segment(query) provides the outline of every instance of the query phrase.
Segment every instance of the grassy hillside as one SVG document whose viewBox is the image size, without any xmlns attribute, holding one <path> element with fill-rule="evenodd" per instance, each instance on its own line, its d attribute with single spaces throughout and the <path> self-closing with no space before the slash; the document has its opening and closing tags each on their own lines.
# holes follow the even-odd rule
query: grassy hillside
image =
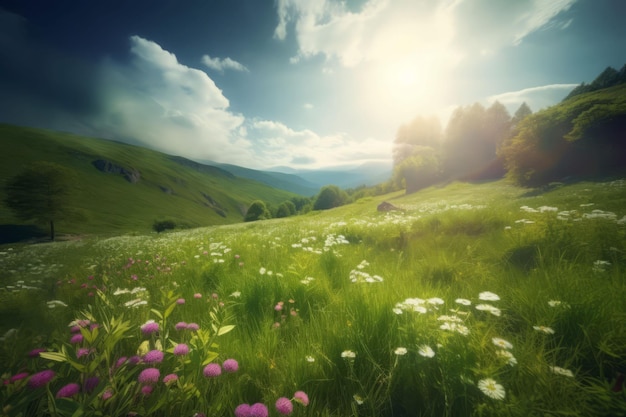
<svg viewBox="0 0 626 417">
<path fill-rule="evenodd" d="M 440 416 L 626 416 L 626 329 L 626 179 L 600 183 L 554 184 L 550 190 L 536 193 L 501 181 L 476 185 L 456 183 L 403 196 L 399 193 L 361 200 L 351 205 L 289 218 L 203 228 L 159 235 L 129 236 L 0 248 L 0 360 L 4 382 L 0 387 L 0 400 L 7 415 L 179 415 L 244 416 L 245 404 L 264 404 L 272 417 L 293 407 L 293 416 L 376 416 L 381 417 Z M 404 210 L 379 214 L 376 207 L 384 199 Z M 307 393 L 307 407 L 290 398 L 304 398 L 299 391 Z M 52 381 L 37 372 L 55 372 Z"/>
<path fill-rule="evenodd" d="M 69 134 L 9 125 L 0 125 L 0 141 L 2 148 L 0 155 L 0 178 L 2 182 L 21 171 L 31 161 L 49 161 L 58 163 L 74 170 L 76 174 L 71 204 L 81 215 L 79 219 L 59 224 L 59 232 L 64 233 L 100 233 L 113 234 L 134 231 L 143 233 L 149 230 L 154 220 L 167 217 L 187 226 L 203 226 L 241 222 L 245 211 L 252 201 L 259 199 L 277 205 L 293 196 L 291 193 L 271 188 L 262 183 L 236 177 L 226 171 L 139 147 L 110 141 L 82 137 Z M 103 172 L 95 168 L 93 162 L 99 160 L 104 161 L 140 175 L 137 183 L 132 183 L 121 174 Z M 0 224 L 11 224 L 16 222 L 8 210 L 3 204 L 0 208 Z M 0 198 L 4 197 L 4 191 L 0 189 Z"/>
</svg>

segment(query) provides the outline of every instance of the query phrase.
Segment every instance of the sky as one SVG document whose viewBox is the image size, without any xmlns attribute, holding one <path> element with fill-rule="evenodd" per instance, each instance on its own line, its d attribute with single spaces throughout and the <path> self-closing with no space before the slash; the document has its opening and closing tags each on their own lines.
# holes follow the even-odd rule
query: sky
<svg viewBox="0 0 626 417">
<path fill-rule="evenodd" d="M 619 69 L 626 63 L 626 0 L 110 0 L 70 1 L 0 0 L 0 122 L 39 127 L 125 142 L 196 160 L 228 163 L 256 169 L 313 169 L 391 160 L 393 142 L 398 128 L 418 116 L 437 116 L 444 127 L 454 108 L 478 102 L 488 106 L 497 99 L 513 114 L 524 100 L 534 112 L 559 102 L 579 83 L 592 81 L 607 65 Z"/>
</svg>

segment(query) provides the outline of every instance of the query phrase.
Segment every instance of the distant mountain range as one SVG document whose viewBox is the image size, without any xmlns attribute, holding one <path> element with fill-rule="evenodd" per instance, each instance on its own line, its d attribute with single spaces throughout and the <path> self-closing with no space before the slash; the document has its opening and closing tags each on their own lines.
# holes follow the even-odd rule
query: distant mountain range
<svg viewBox="0 0 626 417">
<path fill-rule="evenodd" d="M 305 196 L 312 196 L 317 194 L 322 186 L 329 185 L 336 185 L 344 189 L 362 186 L 372 186 L 386 181 L 391 178 L 392 170 L 391 162 L 380 161 L 371 161 L 357 166 L 335 167 L 316 170 L 299 170 L 287 167 L 275 167 L 268 170 L 256 170 L 229 164 L 223 164 L 212 162 L 206 163 L 223 169 L 239 177 L 256 180 L 272 187 L 288 191 Z"/>
</svg>

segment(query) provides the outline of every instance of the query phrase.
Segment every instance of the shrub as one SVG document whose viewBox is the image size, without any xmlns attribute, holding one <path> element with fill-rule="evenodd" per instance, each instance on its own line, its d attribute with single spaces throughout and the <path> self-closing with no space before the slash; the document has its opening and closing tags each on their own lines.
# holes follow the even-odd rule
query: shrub
<svg viewBox="0 0 626 417">
<path fill-rule="evenodd" d="M 166 230 L 170 230 L 176 228 L 176 223 L 172 220 L 158 220 L 154 222 L 152 227 L 154 231 L 158 233 L 162 232 Z"/>
<path fill-rule="evenodd" d="M 244 218 L 245 223 L 246 222 L 259 220 L 263 220 L 271 218 L 271 214 L 264 202 L 260 200 L 257 200 L 252 203 L 248 209 Z"/>
</svg>

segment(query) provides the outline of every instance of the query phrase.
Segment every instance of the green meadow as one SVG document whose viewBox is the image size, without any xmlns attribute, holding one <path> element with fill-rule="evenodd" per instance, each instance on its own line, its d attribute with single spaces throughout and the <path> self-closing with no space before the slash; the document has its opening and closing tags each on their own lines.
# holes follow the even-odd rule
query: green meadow
<svg viewBox="0 0 626 417">
<path fill-rule="evenodd" d="M 29 245 L 6 245 L 0 248 L 0 330 L 1 416 L 280 416 L 625 416 L 626 394 L 622 385 L 626 364 L 626 180 L 556 184 L 541 190 L 520 189 L 503 181 L 479 184 L 454 183 L 405 196 L 401 193 L 363 199 L 344 207 L 288 218 L 184 230 L 159 234 L 135 234 Z M 403 210 L 381 213 L 375 208 L 385 199 Z"/>
</svg>

